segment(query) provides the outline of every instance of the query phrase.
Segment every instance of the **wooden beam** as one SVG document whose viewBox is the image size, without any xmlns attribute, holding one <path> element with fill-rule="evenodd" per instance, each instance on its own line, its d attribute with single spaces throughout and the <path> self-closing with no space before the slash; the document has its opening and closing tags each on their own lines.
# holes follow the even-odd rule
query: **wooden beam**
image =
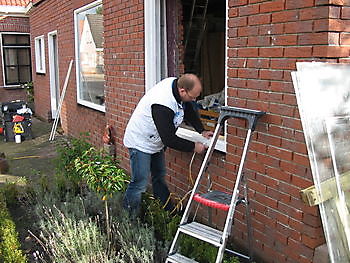
<svg viewBox="0 0 350 263">
<path fill-rule="evenodd" d="M 338 194 L 335 177 L 333 177 L 321 183 L 320 190 L 316 189 L 315 185 L 309 187 L 301 191 L 301 196 L 304 203 L 310 206 L 314 206 L 333 198 L 338 196 Z M 345 173 L 340 177 L 340 183 L 343 191 L 345 191 L 350 190 L 350 171 Z"/>
</svg>

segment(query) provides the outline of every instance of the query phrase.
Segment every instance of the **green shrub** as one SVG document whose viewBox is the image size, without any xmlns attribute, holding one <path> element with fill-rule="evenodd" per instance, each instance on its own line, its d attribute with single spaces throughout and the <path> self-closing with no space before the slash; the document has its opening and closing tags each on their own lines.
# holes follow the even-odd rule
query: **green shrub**
<svg viewBox="0 0 350 263">
<path fill-rule="evenodd" d="M 92 145 L 89 142 L 89 133 L 81 133 L 78 138 L 70 138 L 67 140 L 58 142 L 57 148 L 58 156 L 56 160 L 56 168 L 59 173 L 64 175 L 70 179 L 70 180 L 78 185 L 81 181 L 81 175 L 76 171 L 75 166 L 74 160 L 77 158 L 82 156 L 84 152 L 91 148 Z"/>
<path fill-rule="evenodd" d="M 81 156 L 76 157 L 74 161 L 74 165 L 76 173 L 82 178 L 86 180 L 86 182 L 90 188 L 97 193 L 101 195 L 102 199 L 104 200 L 111 196 L 115 193 L 124 189 L 128 177 L 124 170 L 118 167 L 117 162 L 110 156 L 104 154 L 103 150 L 97 150 L 93 147 L 91 147 L 83 152 Z"/>
<path fill-rule="evenodd" d="M 20 244 L 18 240 L 18 233 L 16 232 L 15 225 L 11 218 L 7 209 L 3 194 L 0 191 L 0 262 L 13 263 L 23 263 L 28 261 L 25 256 L 20 249 Z"/>
</svg>

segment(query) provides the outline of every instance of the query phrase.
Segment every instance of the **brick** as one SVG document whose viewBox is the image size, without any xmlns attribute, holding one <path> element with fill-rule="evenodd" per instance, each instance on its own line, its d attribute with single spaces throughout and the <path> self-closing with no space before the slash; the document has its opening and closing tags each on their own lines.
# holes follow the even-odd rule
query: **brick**
<svg viewBox="0 0 350 263">
<path fill-rule="evenodd" d="M 279 158 L 283 160 L 291 161 L 293 156 L 292 152 L 281 148 L 277 148 L 272 146 L 268 146 L 268 154 L 275 157 Z"/>
<path fill-rule="evenodd" d="M 315 46 L 313 49 L 313 56 L 318 57 L 348 57 L 350 53 L 350 47 L 338 46 Z"/>
<path fill-rule="evenodd" d="M 248 0 L 229 0 L 229 7 L 235 7 L 245 5 L 248 3 Z"/>
<path fill-rule="evenodd" d="M 316 6 L 323 5 L 337 5 L 341 6 L 344 5 L 344 0 L 316 0 L 315 3 Z"/>
<path fill-rule="evenodd" d="M 284 0 L 277 0 L 275 1 L 270 1 L 264 2 L 260 4 L 260 13 L 274 12 L 283 10 L 284 8 Z"/>
<path fill-rule="evenodd" d="M 312 7 L 314 4 L 314 0 L 286 0 L 286 9 L 299 9 L 307 7 Z"/>
<path fill-rule="evenodd" d="M 314 249 L 319 246 L 323 244 L 324 244 L 325 240 L 322 238 L 317 238 L 319 239 L 309 237 L 309 236 L 303 234 L 302 237 L 302 243 L 306 246 L 312 249 Z"/>
<path fill-rule="evenodd" d="M 283 49 L 278 47 L 268 47 L 264 48 L 259 48 L 258 50 L 260 58 L 261 57 L 283 57 Z"/>
<path fill-rule="evenodd" d="M 282 35 L 278 36 L 274 36 L 270 39 L 272 39 L 272 43 L 270 43 L 274 46 L 292 46 L 297 44 L 297 39 L 298 39 L 297 35 Z"/>
<path fill-rule="evenodd" d="M 323 44 L 327 45 L 328 43 L 328 32 L 322 32 L 320 33 L 305 33 L 303 34 L 298 36 L 298 44 L 301 45 L 310 45 Z"/>
<path fill-rule="evenodd" d="M 350 7 L 342 7 L 341 14 L 341 18 L 344 19 L 350 19 Z"/>
<path fill-rule="evenodd" d="M 296 57 L 300 58 L 305 57 L 310 57 L 312 54 L 312 47 L 306 46 L 304 47 L 285 47 L 284 50 L 284 56 L 287 57 Z"/>
<path fill-rule="evenodd" d="M 248 6 L 243 6 L 238 8 L 239 17 L 240 16 L 245 16 L 257 14 L 259 13 L 259 5 L 246 5 Z"/>
<path fill-rule="evenodd" d="M 271 37 L 267 36 L 253 36 L 248 38 L 248 46 L 269 46 L 271 42 Z"/>
<path fill-rule="evenodd" d="M 314 32 L 314 28 L 314 23 L 318 23 L 316 22 L 320 20 L 312 21 L 303 21 L 289 22 L 284 24 L 284 33 L 289 34 L 297 33 Z M 328 25 L 327 28 L 324 30 L 315 30 L 316 31 L 327 31 L 328 29 Z"/>
<path fill-rule="evenodd" d="M 248 19 L 248 23 L 251 27 L 251 25 L 256 25 L 267 24 L 271 22 L 271 15 L 269 14 L 259 14 L 261 15 L 257 15 L 249 16 Z"/>
<path fill-rule="evenodd" d="M 259 71 L 257 69 L 249 68 L 241 68 L 239 69 L 238 70 L 238 77 L 241 78 L 257 79 L 259 75 Z"/>
<path fill-rule="evenodd" d="M 269 59 L 259 58 L 248 58 L 246 66 L 249 68 L 268 68 L 270 63 Z"/>
<path fill-rule="evenodd" d="M 299 15 L 300 20 L 311 20 L 325 18 L 331 18 L 330 15 L 330 7 L 328 6 L 323 6 L 319 7 L 315 7 L 307 8 L 300 10 Z M 340 15 L 340 10 L 341 9 L 337 8 L 339 15 Z M 333 13 L 333 16 L 337 16 L 337 15 Z M 338 19 L 339 17 L 339 16 L 337 17 Z"/>
<path fill-rule="evenodd" d="M 272 14 L 272 23 L 282 23 L 287 22 L 298 21 L 299 19 L 299 10 L 283 10 L 285 11 L 277 12 Z"/>
<path fill-rule="evenodd" d="M 271 59 L 271 63 L 270 61 L 271 67 L 273 69 L 284 69 L 295 70 L 296 68 L 296 59 L 290 59 L 282 58 L 280 59 Z M 288 103 L 286 104 L 291 104 L 295 105 L 295 103 Z"/>
<path fill-rule="evenodd" d="M 246 17 L 234 17 L 229 19 L 229 23 L 228 24 L 230 28 L 237 27 L 242 27 L 247 25 L 248 23 L 248 18 Z"/>
<path fill-rule="evenodd" d="M 341 32 L 343 33 L 340 33 L 340 45 L 350 45 L 350 33 L 345 32 Z"/>
<path fill-rule="evenodd" d="M 238 29 L 238 35 L 239 37 L 250 36 L 257 36 L 259 31 L 259 28 L 256 26 L 251 26 L 247 27 L 242 27 L 244 28 L 240 27 Z"/>
<path fill-rule="evenodd" d="M 283 76 L 283 71 L 279 70 L 263 69 L 261 69 L 259 73 L 259 77 L 262 79 L 275 80 L 281 80 Z"/>
</svg>

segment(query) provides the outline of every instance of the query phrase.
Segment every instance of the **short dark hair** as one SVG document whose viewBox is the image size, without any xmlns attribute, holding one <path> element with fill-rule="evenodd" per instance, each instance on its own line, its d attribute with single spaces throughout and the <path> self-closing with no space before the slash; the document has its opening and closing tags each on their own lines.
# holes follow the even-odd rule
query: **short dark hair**
<svg viewBox="0 0 350 263">
<path fill-rule="evenodd" d="M 195 80 L 199 78 L 194 74 L 189 73 L 185 73 L 187 74 L 183 74 L 178 80 L 178 82 L 177 84 L 178 88 L 183 88 L 187 91 L 191 91 L 193 88 L 195 84 Z"/>
</svg>

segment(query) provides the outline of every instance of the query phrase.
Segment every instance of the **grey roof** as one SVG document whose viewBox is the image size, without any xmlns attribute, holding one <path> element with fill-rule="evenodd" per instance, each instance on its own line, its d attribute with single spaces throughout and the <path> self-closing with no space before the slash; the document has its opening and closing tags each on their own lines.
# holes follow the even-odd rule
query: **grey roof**
<svg viewBox="0 0 350 263">
<path fill-rule="evenodd" d="M 103 15 L 97 14 L 87 14 L 86 16 L 88 21 L 94 42 L 96 46 L 96 48 L 103 48 Z"/>
</svg>

